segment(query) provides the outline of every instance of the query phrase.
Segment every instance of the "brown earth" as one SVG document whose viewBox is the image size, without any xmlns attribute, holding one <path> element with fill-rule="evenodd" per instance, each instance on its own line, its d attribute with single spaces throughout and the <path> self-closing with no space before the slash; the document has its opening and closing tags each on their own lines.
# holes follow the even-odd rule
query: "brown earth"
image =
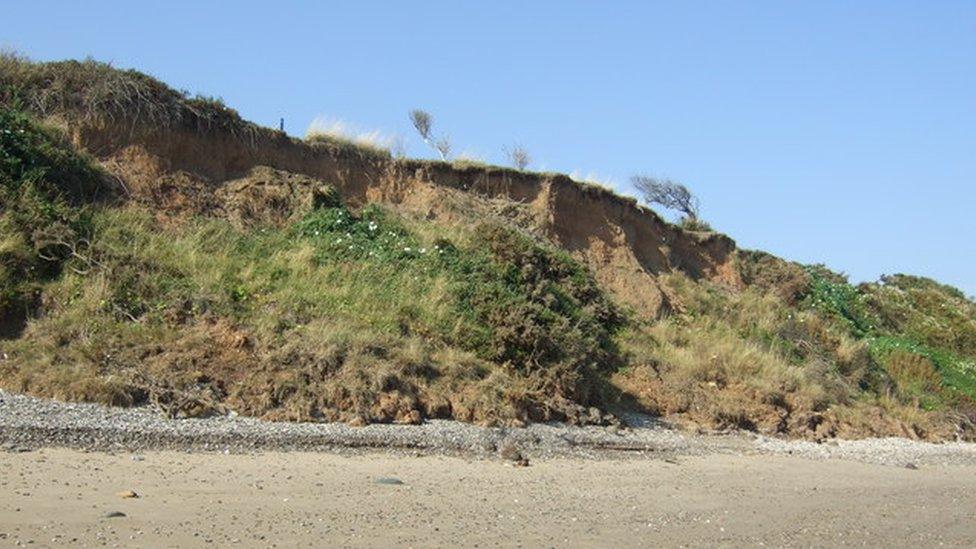
<svg viewBox="0 0 976 549">
<path fill-rule="evenodd" d="M 502 199 L 509 204 L 508 213 L 518 213 L 531 227 L 590 266 L 599 282 L 639 313 L 652 317 L 669 308 L 668 299 L 655 279 L 658 274 L 679 271 L 695 279 L 708 279 L 739 287 L 741 281 L 734 263 L 735 242 L 722 234 L 685 231 L 662 220 L 657 214 L 607 190 L 578 183 L 563 175 L 527 172 L 488 166 L 457 166 L 444 162 L 393 159 L 367 152 L 306 143 L 266 129 L 242 137 L 229 133 L 211 132 L 204 134 L 187 129 L 155 130 L 80 123 L 69 128 L 74 141 L 100 159 L 132 196 L 177 213 L 190 209 L 215 210 L 234 206 L 228 203 L 228 190 L 282 185 L 283 179 L 291 189 L 297 181 L 311 186 L 308 178 L 334 185 L 347 203 L 357 206 L 373 200 L 401 206 L 435 220 L 438 216 L 465 216 L 455 208 L 458 189 L 484 200 Z"/>
</svg>

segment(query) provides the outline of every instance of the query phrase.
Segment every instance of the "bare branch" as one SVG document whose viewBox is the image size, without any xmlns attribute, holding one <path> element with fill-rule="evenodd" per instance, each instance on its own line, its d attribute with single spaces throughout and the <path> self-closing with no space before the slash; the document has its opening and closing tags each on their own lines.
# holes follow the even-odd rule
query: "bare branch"
<svg viewBox="0 0 976 549">
<path fill-rule="evenodd" d="M 450 155 L 451 150 L 452 146 L 450 141 L 447 136 L 443 136 L 435 142 L 434 146 L 440 155 L 442 160 L 447 160 Z"/>
<path fill-rule="evenodd" d="M 524 170 L 531 162 L 531 158 L 527 150 L 522 145 L 516 144 L 512 149 L 506 150 L 506 155 L 508 156 L 509 160 L 514 167 L 519 170 Z"/>
</svg>

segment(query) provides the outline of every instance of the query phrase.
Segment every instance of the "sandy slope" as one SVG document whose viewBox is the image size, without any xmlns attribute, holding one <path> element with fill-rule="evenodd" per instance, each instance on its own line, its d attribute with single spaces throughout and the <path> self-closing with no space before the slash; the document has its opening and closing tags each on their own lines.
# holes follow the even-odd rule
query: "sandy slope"
<svg viewBox="0 0 976 549">
<path fill-rule="evenodd" d="M 527 468 L 512 467 L 497 461 L 431 456 L 414 457 L 386 454 L 269 453 L 253 455 L 209 453 L 149 452 L 134 460 L 131 454 L 88 453 L 67 449 L 45 449 L 24 453 L 0 452 L 0 543 L 48 545 L 192 546 L 196 545 L 289 546 L 610 546 L 701 545 L 834 546 L 842 544 L 884 546 L 972 545 L 976 539 L 976 465 L 921 466 L 917 469 L 834 460 L 816 461 L 793 457 L 712 455 L 663 460 L 592 460 L 565 458 L 537 461 Z M 138 499 L 123 499 L 115 494 L 126 489 L 139 493 Z M 400 478 L 402 485 L 377 484 L 384 477 Z M 126 517 L 101 518 L 108 511 L 122 511 Z"/>
</svg>

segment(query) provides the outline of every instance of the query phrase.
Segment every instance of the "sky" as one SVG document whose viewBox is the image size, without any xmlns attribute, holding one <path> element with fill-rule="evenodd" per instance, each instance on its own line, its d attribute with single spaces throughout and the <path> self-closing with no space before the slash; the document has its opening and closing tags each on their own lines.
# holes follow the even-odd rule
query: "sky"
<svg viewBox="0 0 976 549">
<path fill-rule="evenodd" d="M 416 136 L 406 113 L 420 107 L 434 115 L 434 132 L 450 136 L 455 152 L 495 163 L 505 163 L 505 149 L 520 143 L 532 156 L 531 169 L 571 173 L 609 183 L 620 194 L 635 194 L 629 178 L 638 173 L 681 180 L 701 198 L 702 218 L 746 248 L 761 249 L 802 263 L 823 263 L 859 282 L 901 272 L 932 277 L 976 294 L 976 1 L 666 2 L 507 1 L 343 2 L 167 2 L 33 1 L 6 4 L 0 44 L 39 60 L 90 57 L 152 74 L 177 88 L 222 98 L 249 120 L 273 127 L 284 117 L 287 132 L 301 137 L 315 118 L 344 122 L 346 127 L 400 139 L 408 156 L 435 156 Z"/>
</svg>

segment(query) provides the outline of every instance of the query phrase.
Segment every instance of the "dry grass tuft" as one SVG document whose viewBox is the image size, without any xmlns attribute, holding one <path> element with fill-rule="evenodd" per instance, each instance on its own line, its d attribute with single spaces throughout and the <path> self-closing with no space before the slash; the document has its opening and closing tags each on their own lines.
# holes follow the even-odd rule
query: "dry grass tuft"
<svg viewBox="0 0 976 549">
<path fill-rule="evenodd" d="M 388 136 L 377 130 L 369 131 L 359 131 L 343 121 L 317 117 L 309 126 L 306 131 L 306 141 L 313 144 L 322 144 L 333 147 L 338 150 L 363 152 L 369 156 L 388 158 L 392 156 L 391 149 L 399 143 L 396 137 Z"/>
<path fill-rule="evenodd" d="M 176 91 L 151 76 L 132 70 L 121 70 L 95 60 L 34 63 L 22 56 L 7 53 L 0 56 L 0 104 L 16 105 L 42 118 L 60 116 L 96 124 L 125 122 L 133 127 L 142 126 L 158 129 L 189 129 L 203 133 L 226 132 L 242 140 L 252 140 L 260 128 L 243 120 L 236 111 L 227 107 L 220 99 Z"/>
</svg>

